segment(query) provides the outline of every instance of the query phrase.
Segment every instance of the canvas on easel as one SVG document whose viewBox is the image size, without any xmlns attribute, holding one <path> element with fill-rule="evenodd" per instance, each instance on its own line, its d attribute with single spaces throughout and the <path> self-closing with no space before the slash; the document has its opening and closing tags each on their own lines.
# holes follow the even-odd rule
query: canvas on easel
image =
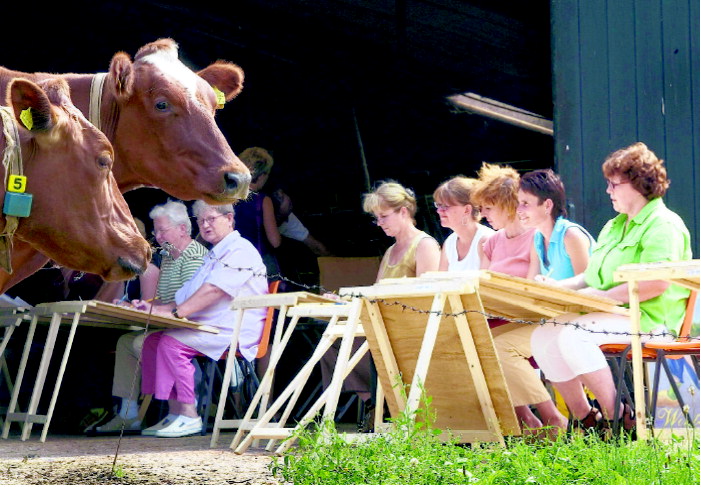
<svg viewBox="0 0 701 487">
<path fill-rule="evenodd" d="M 476 279 L 457 279 L 435 280 L 416 278 L 408 278 L 380 282 L 374 286 L 342 289 L 342 293 L 363 296 L 363 308 L 360 317 L 391 416 L 396 417 L 403 409 L 410 413 L 420 408 L 422 393 L 431 398 L 431 408 L 435 414 L 434 426 L 464 442 L 494 441 L 503 442 L 504 435 L 519 435 L 520 430 L 478 293 Z M 408 389 L 408 394 L 404 396 L 401 384 L 397 383 L 399 376 Z M 420 412 L 416 418 L 422 419 Z"/>
</svg>

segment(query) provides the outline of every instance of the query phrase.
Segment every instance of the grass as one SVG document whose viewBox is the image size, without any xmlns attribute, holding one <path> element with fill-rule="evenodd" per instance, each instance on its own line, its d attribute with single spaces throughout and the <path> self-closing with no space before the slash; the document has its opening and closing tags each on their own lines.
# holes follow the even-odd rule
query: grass
<svg viewBox="0 0 701 487">
<path fill-rule="evenodd" d="M 699 440 L 694 435 L 689 439 L 673 436 L 669 443 L 654 439 L 647 442 L 633 442 L 623 437 L 606 443 L 594 436 L 562 436 L 557 441 L 535 443 L 516 437 L 508 439 L 505 448 L 496 444 L 461 445 L 454 441 L 444 442 L 438 438 L 439 431 L 427 424 L 415 423 L 403 416 L 396 420 L 390 431 L 363 441 L 349 441 L 345 434 L 337 432 L 332 422 L 313 423 L 299 434 L 297 445 L 282 458 L 274 459 L 270 466 L 273 473 L 294 484 L 315 485 L 402 484 L 440 484 L 479 485 L 512 484 L 606 485 L 615 484 L 699 485 Z"/>
</svg>

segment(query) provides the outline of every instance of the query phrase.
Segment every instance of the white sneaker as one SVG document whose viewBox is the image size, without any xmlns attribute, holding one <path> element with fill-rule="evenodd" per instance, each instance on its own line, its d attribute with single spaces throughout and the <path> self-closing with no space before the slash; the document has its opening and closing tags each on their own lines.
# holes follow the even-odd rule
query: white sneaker
<svg viewBox="0 0 701 487">
<path fill-rule="evenodd" d="M 169 414 L 160 421 L 154 425 L 141 431 L 142 436 L 155 436 L 157 430 L 162 429 L 168 425 L 173 421 L 178 418 L 178 415 L 173 414 Z"/>
<path fill-rule="evenodd" d="M 156 437 L 163 437 L 174 438 L 187 436 L 200 433 L 202 428 L 202 420 L 200 417 L 192 418 L 180 415 L 168 425 L 163 428 L 156 431 L 155 434 Z"/>
<path fill-rule="evenodd" d="M 104 424 L 95 428 L 96 431 L 101 433 L 114 432 L 121 432 L 123 427 L 125 431 L 139 431 L 141 428 L 141 422 L 138 418 L 126 419 L 116 415 L 111 420 Z"/>
</svg>

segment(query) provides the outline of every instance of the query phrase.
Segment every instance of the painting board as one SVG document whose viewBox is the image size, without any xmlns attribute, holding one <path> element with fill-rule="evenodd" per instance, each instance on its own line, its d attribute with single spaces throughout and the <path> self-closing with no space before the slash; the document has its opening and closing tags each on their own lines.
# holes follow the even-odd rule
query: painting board
<svg viewBox="0 0 701 487">
<path fill-rule="evenodd" d="M 341 294 L 363 295 L 364 306 L 361 319 L 392 418 L 396 417 L 417 394 L 414 385 L 421 383 L 435 413 L 435 427 L 458 436 L 464 442 L 487 441 L 503 441 L 503 436 L 521 434 L 485 316 L 479 312 L 461 313 L 462 310 L 482 310 L 476 279 L 433 280 L 415 277 L 381 282 L 373 286 L 341 289 Z M 402 384 L 411 387 L 406 400 L 396 382 L 400 375 Z"/>
</svg>

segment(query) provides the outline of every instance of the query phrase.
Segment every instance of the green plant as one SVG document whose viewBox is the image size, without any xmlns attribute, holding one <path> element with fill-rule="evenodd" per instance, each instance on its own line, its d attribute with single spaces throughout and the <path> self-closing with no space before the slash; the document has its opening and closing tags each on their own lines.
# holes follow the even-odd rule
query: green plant
<svg viewBox="0 0 701 487">
<path fill-rule="evenodd" d="M 469 484 L 482 485 L 505 484 L 626 484 L 699 485 L 699 440 L 694 435 L 687 439 L 675 438 L 667 443 L 654 439 L 647 442 L 631 442 L 627 437 L 605 442 L 593 436 L 561 436 L 558 440 L 535 443 L 515 437 L 507 439 L 505 447 L 496 444 L 460 445 L 455 440 L 441 441 L 438 436 L 441 432 L 432 426 L 435 415 L 430 409 L 430 399 L 424 399 L 425 409 L 416 412 L 423 422 L 416 422 L 403 413 L 393 423 L 393 427 L 386 433 L 365 436 L 365 441 L 355 441 L 347 435 L 337 432 L 333 422 L 313 423 L 298 435 L 298 444 L 281 459 L 275 459 L 270 466 L 273 473 L 294 484 Z"/>
</svg>

